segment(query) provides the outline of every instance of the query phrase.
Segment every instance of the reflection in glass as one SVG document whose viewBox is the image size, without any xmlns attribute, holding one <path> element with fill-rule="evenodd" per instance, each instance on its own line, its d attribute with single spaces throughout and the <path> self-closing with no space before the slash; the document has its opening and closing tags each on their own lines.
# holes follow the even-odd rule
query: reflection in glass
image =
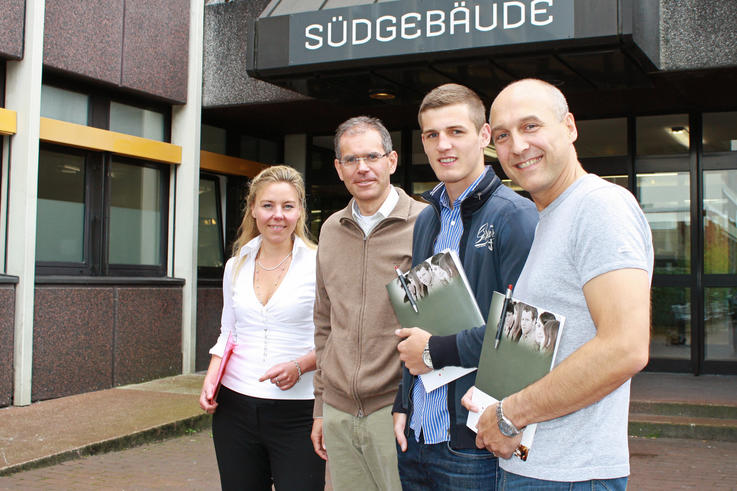
<svg viewBox="0 0 737 491">
<path fill-rule="evenodd" d="M 218 211 L 219 199 L 217 188 L 216 181 L 208 179 L 201 179 L 199 187 L 199 210 L 198 233 L 198 266 L 203 267 L 222 267 L 224 263 L 224 259 L 223 244 L 221 238 L 221 225 L 218 219 Z"/>
<path fill-rule="evenodd" d="M 163 114 L 158 112 L 115 102 L 110 102 L 110 108 L 109 125 L 111 131 L 132 135 L 159 141 L 164 141 L 165 137 L 165 119 Z"/>
<path fill-rule="evenodd" d="M 271 165 L 279 163 L 280 159 L 280 144 L 275 141 L 266 139 L 258 138 L 246 135 L 242 135 L 240 141 L 240 157 L 246 159 Z M 332 137 L 326 147 L 331 151 L 333 150 Z M 318 145 L 313 139 L 313 145 Z"/>
<path fill-rule="evenodd" d="M 638 117 L 636 121 L 636 135 L 637 155 L 641 156 L 648 155 L 660 155 L 683 154 L 688 153 L 689 147 L 689 130 L 688 115 L 687 114 L 673 115 Z"/>
<path fill-rule="evenodd" d="M 401 171 L 402 157 L 402 142 L 401 131 L 391 131 L 390 134 L 392 141 L 392 149 L 398 153 L 397 165 L 396 170 L 390 177 L 391 184 L 397 185 L 401 187 L 402 176 L 403 172 Z"/>
<path fill-rule="evenodd" d="M 420 165 L 429 164 L 429 161 L 424 151 L 424 148 L 422 142 L 421 132 L 418 130 L 412 130 L 412 165 Z"/>
<path fill-rule="evenodd" d="M 626 118 L 615 118 L 613 119 L 605 119 L 577 121 L 578 136 L 575 145 L 577 152 L 579 158 L 623 156 L 627 155 L 627 122 Z"/>
<path fill-rule="evenodd" d="M 202 124 L 201 127 L 201 150 L 207 151 L 220 154 L 226 154 L 226 130 L 218 127 Z"/>
<path fill-rule="evenodd" d="M 690 273 L 690 215 L 689 176 L 688 172 L 672 172 L 667 173 L 637 174 L 637 182 L 640 204 L 646 216 L 652 230 L 655 259 L 655 274 L 679 274 Z"/>
<path fill-rule="evenodd" d="M 704 113 L 703 118 L 703 150 L 705 153 L 714 152 L 733 152 L 737 151 L 737 112 L 722 112 L 720 113 Z"/>
<path fill-rule="evenodd" d="M 422 199 L 421 196 L 422 193 L 432 190 L 439 182 L 437 181 L 432 181 L 428 182 L 412 182 L 412 194 L 415 199 Z"/>
<path fill-rule="evenodd" d="M 111 164 L 110 183 L 109 264 L 160 265 L 161 231 L 161 170 L 113 161 Z"/>
<path fill-rule="evenodd" d="M 705 288 L 704 318 L 705 324 L 705 359 L 710 360 L 726 360 L 733 361 L 737 360 L 737 287 L 729 288 Z"/>
<path fill-rule="evenodd" d="M 50 151 L 41 149 L 39 155 L 36 248 L 36 260 L 81 263 L 84 259 L 85 169 L 85 160 L 83 156 Z"/>
<path fill-rule="evenodd" d="M 81 125 L 87 125 L 88 121 L 88 111 L 89 99 L 87 95 L 47 85 L 42 85 L 41 96 L 41 116 L 57 120 L 64 121 Z"/>
<path fill-rule="evenodd" d="M 627 189 L 628 187 L 628 175 L 601 175 L 600 177 L 605 180 L 618 185 Z"/>
<path fill-rule="evenodd" d="M 652 287 L 652 324 L 650 348 L 650 358 L 690 359 L 691 331 L 691 316 L 690 289 L 678 287 Z"/>
<path fill-rule="evenodd" d="M 737 274 L 737 170 L 724 170 L 722 171 L 704 171 L 704 273 L 709 274 Z"/>
</svg>

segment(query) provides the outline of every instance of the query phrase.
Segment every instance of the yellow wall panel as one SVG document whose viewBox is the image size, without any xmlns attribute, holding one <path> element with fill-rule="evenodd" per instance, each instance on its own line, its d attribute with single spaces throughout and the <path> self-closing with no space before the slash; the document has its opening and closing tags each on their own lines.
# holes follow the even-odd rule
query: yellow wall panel
<svg viewBox="0 0 737 491">
<path fill-rule="evenodd" d="M 119 155 L 172 164 L 180 164 L 182 159 L 182 151 L 180 146 L 139 137 L 47 118 L 41 117 L 40 132 L 40 139 L 46 142 L 92 150 L 107 151 Z"/>
<path fill-rule="evenodd" d="M 11 135 L 16 133 L 17 129 L 16 112 L 8 109 L 0 108 L 0 134 L 5 135 Z"/>
<path fill-rule="evenodd" d="M 200 169 L 221 173 L 235 175 L 241 175 L 250 177 L 254 177 L 263 169 L 267 167 L 267 165 L 257 162 L 206 151 L 200 151 Z"/>
</svg>

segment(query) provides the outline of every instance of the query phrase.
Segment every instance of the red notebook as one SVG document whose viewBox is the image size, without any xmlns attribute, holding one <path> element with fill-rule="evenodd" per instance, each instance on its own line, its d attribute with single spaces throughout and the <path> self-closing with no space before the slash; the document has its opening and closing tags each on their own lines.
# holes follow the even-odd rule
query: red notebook
<svg viewBox="0 0 737 491">
<path fill-rule="evenodd" d="M 215 383 L 216 387 L 213 396 L 212 401 L 216 401 L 221 386 L 222 378 L 235 345 L 232 338 L 232 331 L 228 337 L 217 375 Z"/>
</svg>

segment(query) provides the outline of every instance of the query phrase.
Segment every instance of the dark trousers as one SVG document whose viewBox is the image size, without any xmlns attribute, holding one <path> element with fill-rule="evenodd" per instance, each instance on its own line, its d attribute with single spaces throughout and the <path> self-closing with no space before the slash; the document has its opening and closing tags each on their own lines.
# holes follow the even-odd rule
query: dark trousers
<svg viewBox="0 0 737 491">
<path fill-rule="evenodd" d="M 253 398 L 235 392 L 222 386 L 218 398 L 218 406 L 213 417 L 212 428 L 222 490 L 271 490 L 272 482 L 277 490 L 324 490 L 325 480 L 325 462 L 314 452 L 310 437 L 313 420 L 313 400 L 277 400 Z"/>
</svg>

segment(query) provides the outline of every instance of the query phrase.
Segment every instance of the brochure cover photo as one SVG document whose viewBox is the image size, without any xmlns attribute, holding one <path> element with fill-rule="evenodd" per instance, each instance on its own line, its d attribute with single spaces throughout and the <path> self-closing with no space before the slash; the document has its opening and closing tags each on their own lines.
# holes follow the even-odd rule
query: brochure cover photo
<svg viewBox="0 0 737 491">
<path fill-rule="evenodd" d="M 467 329 L 484 325 L 484 320 L 468 282 L 457 254 L 450 250 L 445 250 L 420 263 L 407 272 L 397 271 L 400 276 L 387 284 L 388 294 L 399 322 L 404 328 L 419 327 L 435 335 L 449 335 Z M 420 376 L 425 389 L 429 392 L 474 370 L 476 368 L 446 367 Z"/>
<path fill-rule="evenodd" d="M 564 316 L 548 311 L 543 308 L 527 304 L 513 298 L 508 303 L 502 319 L 505 296 L 495 291 L 492 300 L 472 399 L 482 410 L 477 413 L 469 412 L 467 426 L 475 432 L 479 416 L 489 406 L 537 381 L 550 371 L 554 365 L 559 341 L 565 320 Z M 520 446 L 515 453 L 521 460 L 526 460 L 534 435 L 536 425 L 529 425 L 524 431 Z M 499 342 L 495 344 L 498 329 L 502 329 Z"/>
</svg>

